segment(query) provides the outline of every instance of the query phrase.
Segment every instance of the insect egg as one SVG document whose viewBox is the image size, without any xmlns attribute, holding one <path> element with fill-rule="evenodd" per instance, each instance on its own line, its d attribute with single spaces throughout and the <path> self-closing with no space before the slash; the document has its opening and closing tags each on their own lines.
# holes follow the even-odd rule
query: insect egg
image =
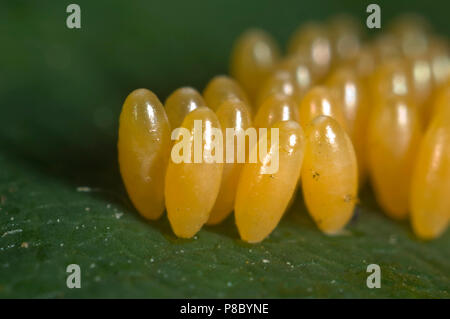
<svg viewBox="0 0 450 319">
<path fill-rule="evenodd" d="M 271 145 L 265 158 L 254 163 L 246 163 L 242 170 L 238 186 L 235 207 L 235 214 L 236 224 L 242 240 L 251 243 L 256 243 L 261 241 L 265 238 L 275 229 L 286 209 L 295 191 L 300 174 L 304 153 L 304 136 L 303 131 L 297 122 L 291 121 L 282 121 L 277 123 L 271 128 L 278 129 L 279 135 L 279 143 Z M 267 163 L 274 160 L 279 153 L 279 163 L 277 172 L 267 174 Z M 271 141 L 272 130 L 268 130 L 268 140 Z M 256 143 L 251 151 L 255 152 L 258 147 Z"/>
<path fill-rule="evenodd" d="M 170 151 L 170 126 L 164 109 L 157 96 L 147 89 L 137 89 L 129 94 L 125 101 L 120 115 L 119 128 L 118 150 L 120 171 L 129 197 L 140 214 L 149 219 L 158 219 L 164 211 L 164 186 L 165 174 Z"/>
<path fill-rule="evenodd" d="M 220 125 L 216 115 L 212 110 L 206 107 L 200 107 L 187 115 L 183 122 L 178 136 L 173 134 L 172 137 L 177 137 L 177 142 L 172 149 L 165 179 L 165 202 L 169 221 L 175 234 L 179 237 L 190 238 L 194 236 L 208 220 L 220 189 L 223 166 L 223 163 L 214 161 L 210 162 L 208 157 L 213 155 L 213 151 L 217 151 L 221 146 L 213 147 L 218 140 L 212 127 L 220 130 Z M 183 146 L 181 150 L 177 148 L 177 145 Z M 182 158 L 177 160 L 177 155 Z"/>
<path fill-rule="evenodd" d="M 202 106 L 206 106 L 205 102 L 202 96 L 195 89 L 188 87 L 183 87 L 174 91 L 167 99 L 165 103 L 165 108 L 169 121 L 171 125 L 172 129 L 179 127 L 187 114 L 192 111 Z"/>
<path fill-rule="evenodd" d="M 247 104 L 247 107 L 249 107 L 249 100 L 246 93 L 244 91 L 236 81 L 228 76 L 221 75 L 213 78 L 207 85 L 203 93 L 206 102 L 208 107 L 212 108 L 213 110 L 217 110 L 222 103 L 226 101 L 235 99 L 243 102 Z"/>
<path fill-rule="evenodd" d="M 280 54 L 280 50 L 274 39 L 268 34 L 261 30 L 253 29 L 246 32 L 239 37 L 234 46 L 231 57 L 231 75 L 238 80 L 253 101 L 256 97 L 257 92 L 261 84 L 272 71 L 279 59 Z"/>
<path fill-rule="evenodd" d="M 367 145 L 369 169 L 372 183 L 377 200 L 388 216 L 397 219 L 403 219 L 407 216 L 409 209 L 410 185 L 412 170 L 421 136 L 421 125 L 417 108 L 408 97 L 397 96 L 378 100 L 370 117 L 368 129 L 368 145 Z"/>
<path fill-rule="evenodd" d="M 305 129 L 306 141 L 306 146 L 302 172 L 302 189 L 305 202 L 310 214 L 320 230 L 328 234 L 334 234 L 340 231 L 351 219 L 357 199 L 358 183 L 357 163 L 355 153 L 350 138 L 340 124 L 332 118 L 327 116 L 317 116 Z"/>
<path fill-rule="evenodd" d="M 207 224 L 211 225 L 220 223 L 233 211 L 237 186 L 242 168 L 244 164 L 239 162 L 238 153 L 238 146 L 244 152 L 246 151 L 245 146 L 245 139 L 243 144 L 237 144 L 240 143 L 237 135 L 233 139 L 233 161 L 229 163 L 225 160 L 230 147 L 224 142 L 224 149 L 223 156 L 224 162 L 220 190 L 209 218 Z M 235 100 L 227 100 L 220 106 L 216 112 L 218 118 L 222 129 L 223 136 L 227 136 L 226 129 L 234 129 L 235 132 L 245 134 L 245 130 L 251 126 L 251 116 L 245 103 Z M 243 158 L 245 162 L 245 155 Z"/>
<path fill-rule="evenodd" d="M 260 106 L 258 112 L 255 117 L 254 126 L 260 128 L 269 128 L 274 124 L 279 121 L 284 121 L 291 120 L 299 122 L 299 118 L 298 107 L 297 103 L 290 97 L 282 94 L 275 94 L 266 99 L 264 103 Z"/>
</svg>

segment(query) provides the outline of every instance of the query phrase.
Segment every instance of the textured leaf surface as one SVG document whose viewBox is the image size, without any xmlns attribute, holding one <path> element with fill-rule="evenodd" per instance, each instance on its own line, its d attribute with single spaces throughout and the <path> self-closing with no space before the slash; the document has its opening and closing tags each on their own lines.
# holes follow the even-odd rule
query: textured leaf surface
<svg viewBox="0 0 450 319">
<path fill-rule="evenodd" d="M 0 95 L 0 297 L 277 297 L 450 297 L 450 233 L 431 243 L 420 242 L 413 236 L 407 223 L 396 223 L 386 218 L 375 203 L 369 188 L 363 191 L 355 219 L 343 234 L 333 237 L 322 235 L 307 215 L 300 196 L 272 235 L 260 245 L 249 245 L 240 241 L 232 217 L 219 227 L 205 227 L 192 241 L 175 238 L 165 217 L 157 222 L 145 222 L 134 210 L 126 196 L 118 174 L 115 146 L 118 114 L 126 94 L 136 87 L 149 87 L 164 99 L 171 90 L 182 85 L 193 85 L 201 89 L 212 75 L 226 72 L 228 55 L 233 39 L 248 26 L 260 26 L 270 31 L 283 43 L 298 23 L 313 18 L 321 19 L 334 12 L 350 10 L 359 15 L 365 12 L 366 3 L 357 6 L 351 1 L 325 1 L 319 4 L 279 1 L 279 11 L 273 10 L 269 2 L 249 2 L 231 1 L 221 4 L 212 1 L 169 3 L 110 2 L 104 6 L 86 1 L 78 1 L 82 9 L 82 30 L 68 30 L 65 26 L 65 4 L 53 2 L 18 2 L 1 3 L 0 14 L 0 34 L 2 39 Z M 423 1 L 407 1 L 408 9 L 417 9 L 433 17 L 438 29 L 448 35 L 449 28 L 444 10 L 434 9 Z M 382 271 L 382 289 L 366 288 L 366 266 L 372 263 L 380 264 Z M 66 266 L 73 263 L 80 264 L 82 274 L 81 289 L 67 289 L 66 284 Z M 386 17 L 407 8 L 384 2 Z"/>
</svg>

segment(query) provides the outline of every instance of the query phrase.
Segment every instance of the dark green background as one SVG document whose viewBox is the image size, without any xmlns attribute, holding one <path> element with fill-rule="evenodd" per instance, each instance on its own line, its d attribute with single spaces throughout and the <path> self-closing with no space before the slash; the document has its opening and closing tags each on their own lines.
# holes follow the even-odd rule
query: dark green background
<svg viewBox="0 0 450 319">
<path fill-rule="evenodd" d="M 122 102 L 128 93 L 135 88 L 148 87 L 164 100 L 171 91 L 182 85 L 191 85 L 201 89 L 213 75 L 227 72 L 228 58 L 233 40 L 247 27 L 255 26 L 267 29 L 283 46 L 296 26 L 309 19 L 325 19 L 334 13 L 351 12 L 363 22 L 366 18 L 365 8 L 370 1 L 242 1 L 78 1 L 82 11 L 82 29 L 70 30 L 65 27 L 67 1 L 1 1 L 0 9 L 0 297 L 294 297 L 450 297 L 450 233 L 431 243 L 422 243 L 413 236 L 407 223 L 397 223 L 387 219 L 374 202 L 370 189 L 363 190 L 356 217 L 345 234 L 337 237 L 326 237 L 320 233 L 307 215 L 300 196 L 274 233 L 260 245 L 247 245 L 240 241 L 232 217 L 219 227 L 205 227 L 194 240 L 180 240 L 175 238 L 165 217 L 159 222 L 146 222 L 138 216 L 126 196 L 118 172 L 116 154 L 117 122 Z M 382 24 L 400 12 L 416 11 L 428 16 L 437 30 L 449 36 L 448 1 L 378 1 L 382 8 Z M 382 267 L 382 288 L 371 290 L 366 287 L 366 266 L 375 262 Z M 78 263 L 82 270 L 82 288 L 70 290 L 66 286 L 66 265 Z M 91 186 L 91 192 L 80 192 L 79 186 Z"/>
</svg>

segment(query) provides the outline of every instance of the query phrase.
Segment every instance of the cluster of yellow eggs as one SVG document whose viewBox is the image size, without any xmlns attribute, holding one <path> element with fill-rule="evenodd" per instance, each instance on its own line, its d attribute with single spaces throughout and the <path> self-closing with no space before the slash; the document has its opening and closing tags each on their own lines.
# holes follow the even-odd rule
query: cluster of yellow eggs
<svg viewBox="0 0 450 319">
<path fill-rule="evenodd" d="M 120 117 L 118 149 L 120 169 L 129 197 L 141 215 L 149 219 L 158 219 L 166 209 L 174 234 L 184 238 L 193 237 L 204 224 L 218 224 L 234 211 L 236 224 L 242 239 L 248 242 L 260 242 L 272 232 L 289 206 L 298 188 L 302 190 L 307 209 L 320 230 L 329 234 L 337 233 L 351 220 L 358 197 L 358 188 L 370 179 L 377 200 L 387 215 L 395 219 L 410 218 L 413 231 L 422 239 L 434 239 L 446 230 L 450 214 L 450 55 L 447 39 L 434 35 L 425 21 L 415 16 L 399 17 L 388 29 L 369 41 L 363 41 L 362 28 L 349 16 L 337 16 L 324 23 L 311 22 L 303 25 L 293 34 L 284 57 L 274 39 L 262 30 L 250 30 L 241 35 L 234 45 L 231 57 L 231 76 L 216 76 L 208 83 L 202 94 L 190 87 L 179 88 L 170 95 L 163 106 L 156 95 L 145 89 L 134 90 L 126 99 Z M 250 128 L 279 128 L 279 144 L 269 146 L 266 157 L 255 163 L 219 162 L 177 163 L 170 157 L 174 143 L 171 129 L 180 127 L 192 131 L 196 120 L 202 120 L 203 141 L 200 147 L 206 152 L 213 139 L 208 128 L 244 130 Z M 263 170 L 275 152 L 279 153 L 279 170 L 273 174 L 263 174 Z"/>
</svg>

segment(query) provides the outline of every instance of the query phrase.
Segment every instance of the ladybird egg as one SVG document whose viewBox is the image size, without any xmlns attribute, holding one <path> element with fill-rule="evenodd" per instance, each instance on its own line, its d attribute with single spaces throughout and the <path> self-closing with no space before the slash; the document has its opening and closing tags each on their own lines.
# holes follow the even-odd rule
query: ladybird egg
<svg viewBox="0 0 450 319">
<path fill-rule="evenodd" d="M 338 233 L 350 220 L 353 215 L 355 205 L 357 201 L 358 179 L 356 156 L 350 138 L 340 124 L 332 118 L 327 116 L 317 116 L 305 129 L 306 141 L 306 146 L 302 172 L 302 187 L 305 203 L 309 213 L 321 231 L 328 234 Z"/>
<path fill-rule="evenodd" d="M 362 29 L 359 23 L 351 16 L 342 14 L 334 17 L 329 20 L 328 25 L 329 32 L 332 45 L 332 51 L 334 52 L 337 62 L 347 61 L 355 58 L 361 48 L 362 42 L 361 37 Z"/>
<path fill-rule="evenodd" d="M 179 136 L 173 134 L 172 137 L 177 137 L 177 143 L 173 146 L 165 178 L 165 203 L 169 221 L 174 232 L 178 237 L 189 238 L 194 236 L 208 220 L 220 189 L 223 166 L 223 162 L 214 161 L 213 155 L 223 146 L 217 144 L 219 139 L 214 128 L 220 130 L 220 125 L 216 115 L 210 108 L 200 107 L 187 115 L 182 124 Z M 177 145 L 186 146 L 178 149 Z"/>
<path fill-rule="evenodd" d="M 260 105 L 268 96 L 279 93 L 292 96 L 297 103 L 299 103 L 303 97 L 316 81 L 314 76 L 308 59 L 300 55 L 292 55 L 294 56 L 289 56 L 284 59 L 278 64 L 276 69 L 262 85 L 259 91 L 257 105 Z"/>
<path fill-rule="evenodd" d="M 261 241 L 269 235 L 276 227 L 284 213 L 295 191 L 300 174 L 304 152 L 304 134 L 299 124 L 293 121 L 283 121 L 275 124 L 272 128 L 278 129 L 279 143 L 271 144 L 266 156 L 255 163 L 246 163 L 242 170 L 238 186 L 235 207 L 235 219 L 241 239 L 250 243 L 256 243 Z M 278 170 L 269 174 L 267 166 L 275 160 L 276 154 L 278 154 Z M 258 147 L 256 143 L 250 152 L 256 152 Z M 268 141 L 271 141 L 272 132 L 268 130 Z"/>
<path fill-rule="evenodd" d="M 236 135 L 231 139 L 234 143 L 231 147 L 224 142 L 224 147 L 225 151 L 222 158 L 224 162 L 220 190 L 207 222 L 208 226 L 220 223 L 233 211 L 235 200 L 237 187 L 241 171 L 244 163 L 239 161 L 238 154 L 238 146 L 241 147 L 241 151 L 245 153 L 245 144 L 238 145 L 238 136 Z M 227 100 L 217 109 L 216 114 L 219 120 L 224 138 L 226 137 L 227 130 L 234 129 L 237 134 L 245 134 L 245 130 L 251 126 L 251 117 L 246 104 L 240 101 L 232 100 Z M 233 152 L 230 156 L 231 161 L 227 161 L 227 152 L 233 148 Z M 245 155 L 243 159 L 245 160 Z"/>
<path fill-rule="evenodd" d="M 436 95 L 435 100 L 432 107 L 431 112 L 430 118 L 433 120 L 437 120 L 444 121 L 450 118 L 450 79 L 447 83 L 440 88 L 436 90 L 435 95 Z"/>
<path fill-rule="evenodd" d="M 148 219 L 158 219 L 164 211 L 164 183 L 167 164 L 170 152 L 170 126 L 164 109 L 157 96 L 147 89 L 137 89 L 128 95 L 124 103 L 120 116 L 119 122 L 118 155 L 121 176 L 128 194 L 133 204 L 141 215 Z"/>
<path fill-rule="evenodd" d="M 430 27 L 425 19 L 417 15 L 411 14 L 405 14 L 396 18 L 389 28 L 389 30 L 397 39 L 404 56 L 413 56 L 425 54 L 429 44 L 429 37 Z"/>
<path fill-rule="evenodd" d="M 364 85 L 354 70 L 349 68 L 341 67 L 331 74 L 326 83 L 328 87 L 336 93 L 340 105 L 344 114 L 349 135 L 353 143 L 358 161 L 358 174 L 360 181 L 360 185 L 365 181 L 367 167 L 366 160 L 366 133 L 370 110 L 369 102 Z"/>
<path fill-rule="evenodd" d="M 300 100 L 300 95 L 296 86 L 294 77 L 293 77 L 292 73 L 285 70 L 278 70 L 269 76 L 263 84 L 260 89 L 256 101 L 257 108 L 269 97 L 272 95 L 279 94 L 290 96 L 296 100 Z"/>
<path fill-rule="evenodd" d="M 165 106 L 165 110 L 171 126 L 174 129 L 179 127 L 187 114 L 196 109 L 203 106 L 206 106 L 205 102 L 203 98 L 198 91 L 193 88 L 189 87 L 183 87 L 176 90 L 166 99 Z"/>
<path fill-rule="evenodd" d="M 345 116 L 336 94 L 331 90 L 324 86 L 314 86 L 304 97 L 299 106 L 299 111 L 300 123 L 304 128 L 315 118 L 320 115 L 330 116 L 336 120 L 346 129 L 346 121 Z"/>
<path fill-rule="evenodd" d="M 347 61 L 347 65 L 355 69 L 356 73 L 363 79 L 363 81 L 367 82 L 369 77 L 372 75 L 375 70 L 377 64 L 375 54 L 371 46 L 369 45 L 365 45 L 364 44 L 352 60 Z M 369 83 L 364 84 L 367 86 Z"/>
<path fill-rule="evenodd" d="M 376 59 L 377 63 L 382 63 L 387 60 L 394 59 L 398 59 L 403 58 L 403 53 L 397 38 L 391 34 L 385 33 L 376 37 L 371 45 L 374 55 Z"/>
<path fill-rule="evenodd" d="M 317 79 L 320 79 L 324 77 L 330 69 L 332 61 L 332 44 L 326 26 L 315 22 L 310 22 L 299 27 L 292 36 L 288 46 L 288 52 L 292 55 L 301 55 L 307 57 L 310 61 L 312 72 Z"/>
<path fill-rule="evenodd" d="M 272 71 L 279 59 L 280 51 L 276 41 L 267 33 L 261 30 L 255 29 L 251 29 L 240 36 L 233 47 L 231 58 L 231 75 L 241 84 L 252 100 L 254 100 L 261 84 Z"/>
<path fill-rule="evenodd" d="M 230 77 L 224 75 L 220 75 L 213 78 L 207 85 L 204 91 L 203 90 L 203 95 L 208 106 L 214 110 L 217 110 L 222 103 L 228 100 L 232 100 L 234 99 L 239 100 L 247 104 L 249 108 L 249 100 L 247 95 L 241 87 L 235 80 Z"/>
<path fill-rule="evenodd" d="M 412 170 L 421 136 L 421 124 L 417 108 L 407 97 L 397 96 L 378 100 L 371 115 L 368 128 L 368 161 L 372 184 L 378 202 L 387 215 L 395 219 L 403 219 L 407 216 L 409 209 L 410 185 Z"/>
<path fill-rule="evenodd" d="M 434 36 L 430 41 L 430 47 L 427 53 L 431 64 L 432 77 L 434 85 L 437 87 L 439 87 L 446 83 L 450 78 L 450 50 L 449 46 L 448 39 Z"/>
<path fill-rule="evenodd" d="M 433 239 L 441 235 L 447 228 L 450 217 L 450 117 L 447 117 L 445 123 L 438 119 L 431 124 L 426 133 L 421 143 L 420 148 L 414 168 L 412 179 L 410 209 L 411 207 L 411 221 L 413 230 L 418 237 L 426 240 Z"/>
<path fill-rule="evenodd" d="M 298 107 L 297 103 L 290 97 L 282 94 L 275 94 L 266 99 L 259 109 L 254 121 L 254 126 L 258 128 L 269 128 L 277 122 L 282 121 L 294 120 L 293 121 L 299 122 L 299 118 Z"/>
<path fill-rule="evenodd" d="M 412 92 L 412 84 L 407 63 L 404 59 L 388 59 L 377 67 L 371 78 L 371 85 L 370 89 L 374 104 L 376 100 L 389 98 L 395 96 L 411 96 Z"/>
<path fill-rule="evenodd" d="M 364 90 L 366 97 L 366 101 L 369 106 L 367 107 L 372 109 L 372 102 L 371 91 L 372 83 L 371 79 L 376 69 L 377 64 L 375 55 L 370 45 L 364 45 L 359 51 L 356 56 L 352 59 L 345 62 L 340 65 L 342 67 L 353 69 L 356 73 L 360 80 Z"/>
<path fill-rule="evenodd" d="M 411 93 L 412 97 L 419 108 L 420 108 L 421 116 L 425 119 L 429 117 L 429 112 L 428 107 L 426 104 L 430 97 L 433 89 L 432 66 L 428 55 L 425 54 L 421 55 L 417 55 L 413 57 L 406 59 L 408 64 L 411 87 Z"/>
<path fill-rule="evenodd" d="M 280 62 L 277 67 L 280 70 L 286 70 L 292 74 L 297 91 L 300 98 L 306 93 L 317 80 L 314 76 L 310 62 L 305 56 L 299 55 L 293 55 L 287 57 Z"/>
</svg>

